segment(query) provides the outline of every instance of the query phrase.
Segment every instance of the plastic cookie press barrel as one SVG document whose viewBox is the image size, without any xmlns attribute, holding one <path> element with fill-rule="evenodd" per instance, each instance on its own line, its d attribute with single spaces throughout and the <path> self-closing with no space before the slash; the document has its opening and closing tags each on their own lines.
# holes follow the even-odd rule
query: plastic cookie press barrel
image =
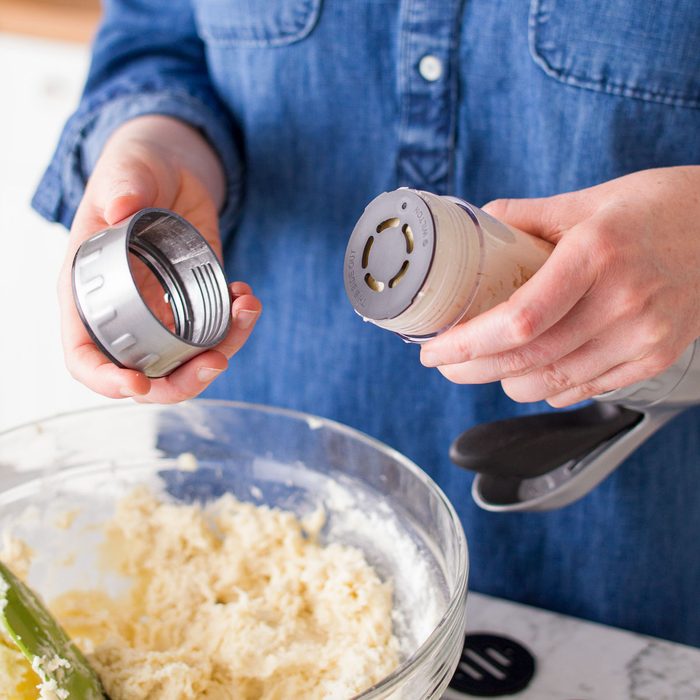
<svg viewBox="0 0 700 700">
<path fill-rule="evenodd" d="M 547 259 L 553 247 L 549 243 L 506 225 L 463 200 L 404 188 L 378 196 L 368 205 L 353 230 L 346 251 L 344 270 L 345 288 L 353 307 L 364 319 L 414 342 L 426 340 L 447 330 L 463 319 L 471 318 L 505 300 L 534 274 Z"/>
</svg>

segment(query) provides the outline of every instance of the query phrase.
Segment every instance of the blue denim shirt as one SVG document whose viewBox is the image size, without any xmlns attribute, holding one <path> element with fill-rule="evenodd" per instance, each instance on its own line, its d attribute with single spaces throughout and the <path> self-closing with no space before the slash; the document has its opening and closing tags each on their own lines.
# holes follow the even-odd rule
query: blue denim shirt
<svg viewBox="0 0 700 700">
<path fill-rule="evenodd" d="M 456 386 L 419 364 L 418 349 L 358 319 L 342 289 L 342 262 L 348 235 L 366 203 L 378 193 L 403 185 L 458 195 L 477 204 L 496 197 L 544 196 L 587 186 L 644 168 L 700 163 L 700 17 L 695 0 L 671 0 L 643 3 L 627 0 L 279 0 L 108 0 L 83 100 L 67 126 L 33 203 L 44 216 L 70 224 L 88 176 L 108 134 L 123 121 L 146 112 L 172 115 L 199 127 L 223 158 L 228 179 L 228 199 L 221 217 L 228 275 L 249 281 L 267 307 L 252 339 L 207 395 L 293 407 L 341 420 L 382 439 L 414 459 L 438 481 L 459 510 L 470 542 L 471 588 L 700 646 L 700 429 L 700 410 L 690 410 L 646 443 L 594 492 L 569 508 L 545 514 L 491 514 L 478 510 L 469 496 L 471 476 L 449 464 L 447 446 L 458 433 L 477 422 L 542 410 L 542 405 L 515 405 L 495 386 Z"/>
</svg>

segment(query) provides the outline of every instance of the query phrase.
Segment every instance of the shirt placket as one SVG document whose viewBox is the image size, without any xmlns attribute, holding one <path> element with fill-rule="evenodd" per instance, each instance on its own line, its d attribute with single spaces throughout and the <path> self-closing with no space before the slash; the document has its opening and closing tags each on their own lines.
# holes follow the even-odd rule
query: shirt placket
<svg viewBox="0 0 700 700">
<path fill-rule="evenodd" d="M 456 63 L 459 22 L 462 0 L 402 0 L 400 22 L 398 86 L 401 115 L 398 134 L 397 177 L 399 185 L 428 190 L 440 194 L 448 194 L 452 188 L 452 181 L 457 103 L 457 67 Z"/>
</svg>

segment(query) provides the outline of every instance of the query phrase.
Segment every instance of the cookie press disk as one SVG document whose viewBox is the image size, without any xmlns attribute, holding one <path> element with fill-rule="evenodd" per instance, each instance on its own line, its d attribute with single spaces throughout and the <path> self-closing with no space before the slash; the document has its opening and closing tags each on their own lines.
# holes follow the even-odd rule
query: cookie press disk
<svg viewBox="0 0 700 700">
<path fill-rule="evenodd" d="M 82 244 L 75 255 L 72 271 L 73 294 L 79 314 L 88 332 L 101 351 L 118 366 L 138 370 L 153 378 L 165 376 L 191 358 L 216 345 L 226 336 L 230 325 L 230 295 L 223 270 L 215 253 L 198 231 L 183 218 L 169 210 L 151 208 L 140 211 L 116 225 L 96 234 Z M 174 330 L 170 330 L 153 313 L 141 294 L 129 260 L 131 254 L 146 265 L 163 288 L 165 300 L 172 311 Z"/>
</svg>

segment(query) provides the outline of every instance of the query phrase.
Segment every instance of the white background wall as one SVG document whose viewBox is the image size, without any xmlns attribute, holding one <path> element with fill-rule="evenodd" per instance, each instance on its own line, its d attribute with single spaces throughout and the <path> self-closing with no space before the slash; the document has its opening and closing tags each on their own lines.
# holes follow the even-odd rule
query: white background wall
<svg viewBox="0 0 700 700">
<path fill-rule="evenodd" d="M 75 382 L 65 370 L 60 346 L 59 323 L 55 291 L 55 281 L 63 256 L 66 234 L 60 226 L 48 224 L 30 209 L 29 202 L 34 189 L 52 152 L 64 121 L 77 102 L 87 68 L 88 48 L 81 45 L 18 37 L 0 34 L 0 429 L 56 413 L 108 402 Z"/>
</svg>

